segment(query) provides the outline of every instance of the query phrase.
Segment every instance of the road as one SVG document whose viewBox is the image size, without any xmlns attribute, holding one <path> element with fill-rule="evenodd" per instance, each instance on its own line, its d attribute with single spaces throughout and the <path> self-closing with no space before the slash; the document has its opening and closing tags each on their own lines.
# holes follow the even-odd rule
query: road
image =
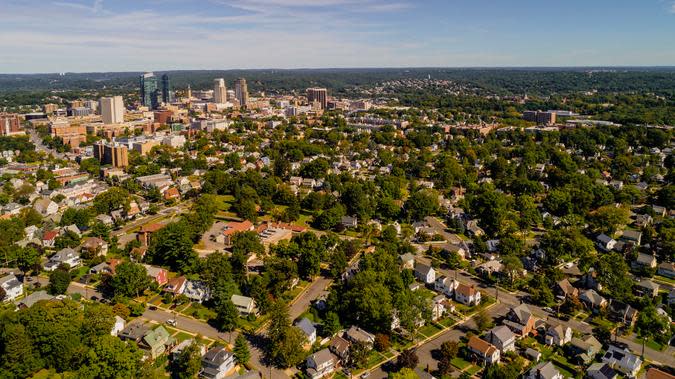
<svg viewBox="0 0 675 379">
<path fill-rule="evenodd" d="M 675 367 L 675 348 L 668 346 L 664 352 L 654 350 L 646 346 L 645 345 L 644 353 L 644 357 L 656 364 L 667 365 L 665 366 Z M 642 351 L 642 343 L 635 343 L 635 336 L 633 333 L 630 338 L 622 337 L 617 338 L 618 341 L 624 343 L 636 354 L 641 355 Z"/>
<path fill-rule="evenodd" d="M 37 132 L 34 128 L 26 128 L 29 134 L 30 140 L 36 147 L 36 151 L 41 152 L 39 151 L 46 153 L 47 155 L 51 154 L 58 159 L 66 159 L 65 154 L 59 153 L 56 151 L 51 149 L 43 144 L 42 141 Z"/>
<path fill-rule="evenodd" d="M 236 337 L 236 333 L 226 333 L 220 332 L 216 329 L 203 321 L 183 316 L 179 314 L 174 314 L 173 312 L 159 308 L 153 310 L 149 309 L 141 316 L 148 320 L 152 320 L 161 323 L 166 323 L 167 320 L 172 319 L 176 320 L 176 328 L 199 334 L 206 337 L 217 340 L 221 340 L 232 343 Z"/>
</svg>

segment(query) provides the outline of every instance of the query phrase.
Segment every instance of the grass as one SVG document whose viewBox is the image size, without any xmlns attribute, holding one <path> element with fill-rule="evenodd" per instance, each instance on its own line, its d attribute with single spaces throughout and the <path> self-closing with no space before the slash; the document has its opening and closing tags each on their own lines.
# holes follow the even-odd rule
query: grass
<svg viewBox="0 0 675 379">
<path fill-rule="evenodd" d="M 179 332 L 179 333 L 174 336 L 174 337 L 179 343 L 189 339 L 193 338 L 193 336 L 187 333 L 183 332 Z"/>
<path fill-rule="evenodd" d="M 460 357 L 456 357 L 451 360 L 451 364 L 460 370 L 464 370 L 466 368 L 471 365 L 471 363 L 465 360 Z"/>
<path fill-rule="evenodd" d="M 188 309 L 183 312 L 185 314 L 201 320 L 206 321 L 216 316 L 216 312 L 198 303 L 194 303 Z"/>
<path fill-rule="evenodd" d="M 61 374 L 57 373 L 53 370 L 42 369 L 36 373 L 32 376 L 32 379 L 59 379 L 63 377 Z"/>
<path fill-rule="evenodd" d="M 572 372 L 568 370 L 560 364 L 554 360 L 553 359 L 553 363 L 554 365 L 565 378 L 575 378 L 576 376 L 576 372 Z"/>
<path fill-rule="evenodd" d="M 429 337 L 437 333 L 442 330 L 441 328 L 434 324 L 427 324 L 419 330 L 420 331 L 418 332 L 427 337 Z"/>
<path fill-rule="evenodd" d="M 366 367 L 370 368 L 378 364 L 386 359 L 385 357 L 378 352 L 374 350 L 372 350 L 369 354 Z"/>
<path fill-rule="evenodd" d="M 482 370 L 482 368 L 478 366 L 473 365 L 468 369 L 466 371 L 467 373 L 472 376 L 476 374 Z"/>
<path fill-rule="evenodd" d="M 456 320 L 452 317 L 447 317 L 437 321 L 437 322 L 445 328 L 447 328 L 453 326 L 456 322 Z"/>
<path fill-rule="evenodd" d="M 663 276 L 659 275 L 655 275 L 654 278 L 657 281 L 659 281 L 667 283 L 671 285 L 675 286 L 675 279 L 673 279 Z"/>
<path fill-rule="evenodd" d="M 665 349 L 666 345 L 664 345 L 652 339 L 649 339 L 645 341 L 645 346 L 653 350 L 659 351 L 663 351 Z M 635 337 L 634 342 L 640 344 L 640 346 L 643 342 L 644 341 L 640 338 L 636 338 Z"/>
</svg>

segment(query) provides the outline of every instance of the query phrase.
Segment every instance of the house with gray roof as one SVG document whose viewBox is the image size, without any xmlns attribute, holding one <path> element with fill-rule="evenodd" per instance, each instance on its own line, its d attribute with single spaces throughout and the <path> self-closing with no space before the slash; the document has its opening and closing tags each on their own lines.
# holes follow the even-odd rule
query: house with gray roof
<svg viewBox="0 0 675 379">
<path fill-rule="evenodd" d="M 485 339 L 500 350 L 502 354 L 508 351 L 515 351 L 515 344 L 517 337 L 506 325 L 500 325 L 502 326 L 497 326 L 490 330 L 486 334 Z"/>
<path fill-rule="evenodd" d="M 316 328 L 312 322 L 308 318 L 304 317 L 295 324 L 296 327 L 302 331 L 310 345 L 314 344 L 317 336 L 317 332 Z"/>
<path fill-rule="evenodd" d="M 306 361 L 306 374 L 312 379 L 319 379 L 330 375 L 334 372 L 338 362 L 337 358 L 327 347 L 309 356 Z"/>
<path fill-rule="evenodd" d="M 78 252 L 71 248 L 64 248 L 59 251 L 50 257 L 48 262 L 44 266 L 45 271 L 54 271 L 59 265 L 63 264 L 67 264 L 71 268 L 79 266 L 81 262 L 80 255 Z"/>
<path fill-rule="evenodd" d="M 36 291 L 20 300 L 15 302 L 15 304 L 19 309 L 30 308 L 36 303 L 44 300 L 48 301 L 54 299 L 54 296 L 50 295 L 45 291 Z"/>
<path fill-rule="evenodd" d="M 563 379 L 563 376 L 553 364 L 553 363 L 549 361 L 547 362 L 542 362 L 533 367 L 524 377 L 527 379 Z"/>
<path fill-rule="evenodd" d="M 199 377 L 210 379 L 223 379 L 236 367 L 236 360 L 233 354 L 224 348 L 226 347 L 218 346 L 210 349 L 207 352 L 202 358 L 202 367 L 199 373 Z"/>
<path fill-rule="evenodd" d="M 9 274 L 0 278 L 0 287 L 4 290 L 5 294 L 4 298 L 0 299 L 2 301 L 13 301 L 17 298 L 22 295 L 23 291 L 23 285 L 17 278 L 14 274 Z"/>
</svg>

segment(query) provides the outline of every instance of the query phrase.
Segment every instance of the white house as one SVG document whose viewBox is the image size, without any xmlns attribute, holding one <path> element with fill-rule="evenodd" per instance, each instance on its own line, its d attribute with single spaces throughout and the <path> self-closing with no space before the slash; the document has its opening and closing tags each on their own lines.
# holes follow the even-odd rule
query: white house
<svg viewBox="0 0 675 379">
<path fill-rule="evenodd" d="M 315 326 L 313 324 L 308 318 L 304 317 L 294 325 L 301 330 L 307 339 L 308 342 L 311 346 L 315 343 L 317 335 L 317 331 Z"/>
<path fill-rule="evenodd" d="M 244 315 L 257 314 L 257 310 L 255 302 L 252 298 L 244 296 L 233 294 L 231 300 L 237 309 L 240 314 Z"/>
<path fill-rule="evenodd" d="M 112 329 L 111 330 L 110 334 L 113 336 L 117 336 L 119 332 L 123 331 L 126 325 L 126 321 L 122 318 L 121 317 L 116 315 L 115 318 L 115 322 Z"/>
<path fill-rule="evenodd" d="M 551 345 L 563 346 L 571 341 L 572 337 L 572 329 L 568 326 L 559 325 L 555 326 L 551 326 L 547 331 L 545 336 L 545 340 L 546 344 Z"/>
<path fill-rule="evenodd" d="M 642 365 L 642 360 L 637 356 L 627 350 L 621 349 L 611 344 L 602 359 L 600 359 L 614 369 L 619 371 L 631 378 L 635 378 L 637 375 Z"/>
<path fill-rule="evenodd" d="M 81 262 L 79 253 L 71 248 L 64 248 L 50 257 L 48 262 L 45 264 L 44 269 L 47 271 L 54 271 L 59 265 L 64 264 L 68 264 L 72 268 L 78 266 Z"/>
<path fill-rule="evenodd" d="M 319 379 L 328 376 L 334 372 L 337 364 L 337 358 L 327 347 L 309 356 L 306 361 L 307 373 L 311 379 Z"/>
<path fill-rule="evenodd" d="M 53 201 L 49 198 L 44 197 L 38 200 L 33 204 L 33 208 L 39 213 L 43 216 L 49 216 L 57 213 L 60 207 Z"/>
<path fill-rule="evenodd" d="M 455 289 L 458 287 L 459 283 L 458 281 L 449 278 L 445 276 L 440 276 L 442 277 L 437 278 L 434 284 L 435 291 L 442 293 L 449 297 L 453 297 Z"/>
<path fill-rule="evenodd" d="M 210 348 L 202 358 L 202 367 L 199 373 L 199 377 L 210 379 L 221 379 L 225 377 L 234 369 L 236 362 L 234 355 L 221 346 Z"/>
<path fill-rule="evenodd" d="M 598 247 L 602 250 L 607 252 L 612 250 L 615 246 L 617 242 L 617 241 L 610 237 L 604 234 L 601 234 L 596 237 L 596 243 Z"/>
<path fill-rule="evenodd" d="M 515 351 L 516 336 L 506 325 L 502 325 L 493 328 L 487 332 L 486 336 L 486 340 L 499 349 L 503 353 L 509 351 Z"/>
<path fill-rule="evenodd" d="M 564 379 L 564 377 L 555 367 L 552 362 L 548 361 L 549 362 L 542 362 L 533 367 L 525 376 L 525 379 Z"/>
<path fill-rule="evenodd" d="M 421 263 L 417 263 L 415 267 L 414 273 L 416 278 L 426 284 L 434 283 L 436 276 L 435 270 L 430 266 Z"/>
<path fill-rule="evenodd" d="M 0 286 L 5 292 L 5 298 L 0 300 L 5 301 L 12 301 L 18 297 L 23 293 L 23 284 L 18 280 L 14 274 L 9 274 L 0 278 Z"/>
<path fill-rule="evenodd" d="M 479 304 L 481 300 L 481 296 L 480 291 L 473 286 L 469 286 L 465 284 L 460 283 L 457 287 L 455 291 L 455 300 L 463 304 L 472 306 Z"/>
<path fill-rule="evenodd" d="M 498 348 L 486 341 L 476 336 L 472 336 L 469 340 L 467 346 L 470 352 L 476 356 L 479 360 L 488 364 L 494 364 L 500 362 L 500 352 Z"/>
</svg>

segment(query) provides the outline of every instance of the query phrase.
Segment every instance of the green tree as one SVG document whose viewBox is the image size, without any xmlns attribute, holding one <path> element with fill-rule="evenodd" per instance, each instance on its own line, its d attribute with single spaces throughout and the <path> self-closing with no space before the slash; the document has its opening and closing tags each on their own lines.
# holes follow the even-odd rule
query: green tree
<svg viewBox="0 0 675 379">
<path fill-rule="evenodd" d="M 133 344 L 127 344 L 119 339 L 109 335 L 103 334 L 96 338 L 91 344 L 91 348 L 85 355 L 83 364 L 76 373 L 76 378 L 99 379 L 97 378 L 107 379 L 128 378 L 137 377 L 140 367 L 141 360 L 143 353 Z"/>
<path fill-rule="evenodd" d="M 130 297 L 137 297 L 150 286 L 150 279 L 145 268 L 140 264 L 129 262 L 120 263 L 116 268 L 116 274 L 109 279 L 109 285 L 112 291 L 115 296 Z"/>
<path fill-rule="evenodd" d="M 199 345 L 195 340 L 193 342 L 182 350 L 173 360 L 170 365 L 171 373 L 171 377 L 177 379 L 188 379 L 196 377 L 196 376 L 201 368 L 201 354 Z"/>
<path fill-rule="evenodd" d="M 173 271 L 184 272 L 190 272 L 195 266 L 197 262 L 197 253 L 193 250 L 192 230 L 189 225 L 182 221 L 168 224 L 154 233 L 149 245 L 147 255 L 147 259 L 158 265 L 169 266 Z"/>
<path fill-rule="evenodd" d="M 417 365 L 419 363 L 419 359 L 415 350 L 413 349 L 409 349 L 402 352 L 397 358 L 397 363 L 398 367 L 405 368 L 414 369 Z"/>
<path fill-rule="evenodd" d="M 279 367 L 291 367 L 300 363 L 304 357 L 304 353 L 302 347 L 305 337 L 299 329 L 292 326 L 289 319 L 288 306 L 281 301 L 277 301 L 272 304 L 268 313 L 270 318 L 270 323 L 268 329 L 268 335 L 270 342 L 268 346 L 268 354 L 272 361 L 276 363 Z"/>
<path fill-rule="evenodd" d="M 238 319 L 238 312 L 235 306 L 230 299 L 218 303 L 215 308 L 216 312 L 216 324 L 221 331 L 232 331 L 236 328 Z"/>
<path fill-rule="evenodd" d="M 245 337 L 241 332 L 236 338 L 233 351 L 236 358 L 239 363 L 243 365 L 247 365 L 250 359 L 250 353 L 248 343 Z"/>
<path fill-rule="evenodd" d="M 118 187 L 111 187 L 110 189 L 96 196 L 93 202 L 93 207 L 98 214 L 109 214 L 113 211 L 120 209 L 128 210 L 130 202 L 130 195 L 125 189 Z"/>
<path fill-rule="evenodd" d="M 474 317 L 474 321 L 479 332 L 480 331 L 481 332 L 486 330 L 492 327 L 494 323 L 492 319 L 489 315 L 485 309 L 481 309 Z"/>
<path fill-rule="evenodd" d="M 58 268 L 51 272 L 49 278 L 49 285 L 48 289 L 50 294 L 54 295 L 58 295 L 65 294 L 69 285 L 71 280 L 70 275 L 68 271 Z"/>
<path fill-rule="evenodd" d="M 427 216 L 433 215 L 438 212 L 439 208 L 438 197 L 433 191 L 427 190 L 415 192 L 405 203 L 405 208 L 407 213 L 411 220 L 420 220 Z"/>
</svg>

